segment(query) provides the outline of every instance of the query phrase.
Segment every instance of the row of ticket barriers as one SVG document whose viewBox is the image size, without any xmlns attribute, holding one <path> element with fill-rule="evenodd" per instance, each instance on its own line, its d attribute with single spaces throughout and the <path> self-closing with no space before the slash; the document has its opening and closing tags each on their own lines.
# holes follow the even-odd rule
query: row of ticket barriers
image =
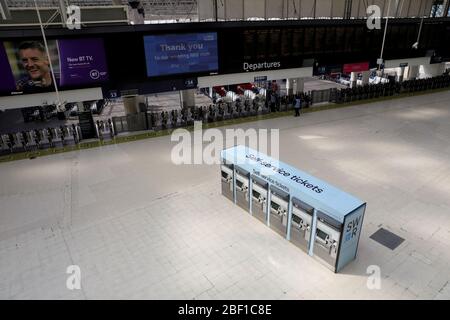
<svg viewBox="0 0 450 320">
<path fill-rule="evenodd" d="M 345 103 L 353 101 L 383 97 L 396 95 L 404 93 L 410 93 L 419 91 L 432 90 L 450 87 L 450 75 L 446 74 L 438 76 L 424 79 L 418 79 L 408 80 L 401 82 L 392 82 L 386 83 L 370 84 L 337 90 L 331 99 L 330 97 L 330 102 Z"/>
<path fill-rule="evenodd" d="M 79 124 L 72 123 L 68 125 L 61 125 L 58 127 L 52 127 L 23 130 L 19 132 L 12 132 L 4 134 L 0 134 L 0 154 L 23 152 L 32 151 L 41 149 L 62 147 L 70 145 L 78 145 L 83 138 L 82 131 Z M 96 138 L 103 140 L 109 138 L 113 139 L 115 134 L 111 119 L 105 120 L 107 121 L 97 120 L 94 124 Z"/>
<path fill-rule="evenodd" d="M 72 144 L 78 144 L 81 137 L 81 131 L 79 125 L 72 124 L 68 126 L 64 125 L 57 127 L 51 127 L 39 129 L 25 130 L 18 132 L 12 132 L 5 134 L 0 134 L 0 153 L 10 152 L 8 153 L 30 151 L 37 149 L 50 148 L 61 146 L 61 147 Z"/>
<path fill-rule="evenodd" d="M 290 241 L 305 252 L 318 258 L 333 271 L 336 269 L 336 262 L 343 225 L 320 211 L 317 212 L 317 221 L 314 234 L 312 233 L 314 208 L 299 199 L 292 198 L 292 212 L 291 221 L 289 221 L 288 209 L 289 203 L 289 194 L 271 184 L 270 188 L 267 183 L 261 179 L 255 176 L 251 175 L 251 188 L 250 185 L 250 174 L 236 166 L 235 189 L 233 181 L 233 167 L 223 164 L 221 168 L 222 194 L 229 199 L 245 210 L 250 212 L 253 216 Z"/>
</svg>

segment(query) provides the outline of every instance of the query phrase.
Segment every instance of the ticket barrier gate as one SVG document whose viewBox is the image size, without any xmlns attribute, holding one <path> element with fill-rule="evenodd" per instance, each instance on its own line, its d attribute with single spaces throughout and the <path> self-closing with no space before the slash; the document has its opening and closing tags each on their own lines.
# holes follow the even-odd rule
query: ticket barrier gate
<svg viewBox="0 0 450 320">
<path fill-rule="evenodd" d="M 334 270 L 335 268 L 339 245 L 340 237 L 341 236 L 342 224 L 338 222 L 327 216 L 319 211 L 317 215 L 317 223 L 315 237 L 314 247 L 313 249 L 314 255 L 322 260 Z"/>
<path fill-rule="evenodd" d="M 222 195 L 223 195 L 229 199 L 229 200 L 234 201 L 233 196 L 233 171 L 230 167 L 226 165 L 222 165 L 221 168 L 221 179 Z"/>
<path fill-rule="evenodd" d="M 270 217 L 269 224 L 271 229 L 272 229 L 284 237 L 286 236 L 287 230 L 287 224 L 288 216 L 287 218 L 288 207 L 289 195 L 273 187 L 272 186 L 271 191 Z"/>
<path fill-rule="evenodd" d="M 314 209 L 310 206 L 299 200 L 293 197 L 292 202 L 292 215 L 291 228 L 290 241 L 298 247 L 307 253 L 308 253 L 311 233 L 312 218 Z"/>
<path fill-rule="evenodd" d="M 236 204 L 242 208 L 243 209 L 247 211 L 249 210 L 249 174 L 241 169 L 236 167 Z"/>
<path fill-rule="evenodd" d="M 252 177 L 252 215 L 265 224 L 267 220 L 267 214 L 266 216 L 267 210 L 267 184 Z"/>
</svg>

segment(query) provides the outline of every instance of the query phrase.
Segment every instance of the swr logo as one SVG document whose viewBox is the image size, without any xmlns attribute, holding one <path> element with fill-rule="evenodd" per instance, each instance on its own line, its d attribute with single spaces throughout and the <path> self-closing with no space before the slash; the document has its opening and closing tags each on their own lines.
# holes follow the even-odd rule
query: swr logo
<svg viewBox="0 0 450 320">
<path fill-rule="evenodd" d="M 354 237 L 358 235 L 359 225 L 361 218 L 361 216 L 358 217 L 348 223 L 347 226 L 346 233 L 347 233 L 346 237 L 346 241 L 350 240 Z"/>
</svg>

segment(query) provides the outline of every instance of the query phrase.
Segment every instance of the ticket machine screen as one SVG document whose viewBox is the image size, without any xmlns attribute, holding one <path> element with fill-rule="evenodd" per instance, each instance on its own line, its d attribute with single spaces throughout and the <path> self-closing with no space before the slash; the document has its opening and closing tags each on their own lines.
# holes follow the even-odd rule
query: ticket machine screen
<svg viewBox="0 0 450 320">
<path fill-rule="evenodd" d="M 271 206 L 274 210 L 278 210 L 280 207 L 281 206 L 274 202 L 271 202 Z"/>
<path fill-rule="evenodd" d="M 292 215 L 293 222 L 294 222 L 300 225 L 302 223 L 302 219 L 296 215 Z"/>
<path fill-rule="evenodd" d="M 328 235 L 329 234 L 327 234 L 319 229 L 317 229 L 317 236 L 323 240 L 325 241 Z"/>
</svg>

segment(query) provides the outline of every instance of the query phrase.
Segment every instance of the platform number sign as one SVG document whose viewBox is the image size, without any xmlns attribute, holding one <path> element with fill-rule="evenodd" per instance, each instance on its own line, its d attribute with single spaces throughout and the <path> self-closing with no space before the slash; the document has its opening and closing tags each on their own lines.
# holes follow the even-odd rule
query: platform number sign
<svg viewBox="0 0 450 320">
<path fill-rule="evenodd" d="M 109 91 L 109 98 L 113 99 L 118 98 L 118 92 L 114 90 L 110 90 L 112 91 Z"/>
<path fill-rule="evenodd" d="M 194 88 L 196 87 L 198 82 L 197 83 L 197 79 L 193 78 L 189 78 L 191 79 L 185 79 L 184 84 L 185 88 Z"/>
</svg>

